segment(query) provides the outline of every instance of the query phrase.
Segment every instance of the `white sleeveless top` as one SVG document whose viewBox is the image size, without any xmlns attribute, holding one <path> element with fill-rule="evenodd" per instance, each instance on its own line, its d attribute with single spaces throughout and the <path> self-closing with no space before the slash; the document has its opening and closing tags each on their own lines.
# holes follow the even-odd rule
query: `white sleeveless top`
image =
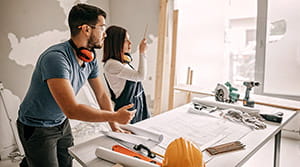
<svg viewBox="0 0 300 167">
<path fill-rule="evenodd" d="M 147 62 L 146 57 L 144 54 L 140 54 L 139 58 L 139 62 L 138 69 L 136 70 L 132 69 L 127 63 L 123 64 L 119 61 L 114 59 L 109 59 L 104 65 L 104 73 L 107 80 L 117 99 L 120 96 L 125 86 L 126 82 L 126 80 L 136 81 L 140 81 L 145 80 L 147 71 Z"/>
</svg>

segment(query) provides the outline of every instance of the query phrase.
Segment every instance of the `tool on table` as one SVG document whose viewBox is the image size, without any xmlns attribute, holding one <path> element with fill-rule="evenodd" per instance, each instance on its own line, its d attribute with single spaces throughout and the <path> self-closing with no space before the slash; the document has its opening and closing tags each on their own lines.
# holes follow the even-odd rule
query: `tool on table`
<svg viewBox="0 0 300 167">
<path fill-rule="evenodd" d="M 114 163 L 121 164 L 124 166 L 128 166 L 143 167 L 160 167 L 158 164 L 150 163 L 147 161 L 131 156 L 119 152 L 113 151 L 110 147 L 109 149 L 101 146 L 100 146 L 96 148 L 95 155 L 100 158 Z"/>
<path fill-rule="evenodd" d="M 134 134 L 130 134 L 111 132 L 104 132 L 103 130 L 103 134 L 112 139 L 123 146 L 133 151 L 138 151 L 142 154 L 151 158 L 155 158 L 156 154 L 157 155 L 163 158 L 164 157 L 160 154 L 151 150 L 153 148 L 160 145 L 159 144 L 163 139 L 163 135 L 142 128 L 136 127 L 132 125 L 121 125 L 122 128 L 126 130 L 130 131 Z"/>
<path fill-rule="evenodd" d="M 240 95 L 237 93 L 236 93 L 232 91 L 237 91 L 239 90 L 233 87 L 232 86 L 229 82 L 224 83 L 226 84 L 220 84 L 218 83 L 216 88 L 215 89 L 214 94 L 215 92 L 215 97 L 216 101 L 231 103 L 233 103 L 237 101 Z"/>
<path fill-rule="evenodd" d="M 150 150 L 149 148 L 142 144 L 137 144 L 139 145 L 135 145 L 134 148 L 133 146 L 134 150 L 139 151 L 146 150 L 147 152 L 147 156 L 151 158 L 155 158 L 156 156 L 157 155 L 161 157 L 162 158 L 164 158 L 164 156 L 156 152 Z"/>
<path fill-rule="evenodd" d="M 254 101 L 250 101 L 250 92 L 253 87 L 261 85 L 260 84 L 260 83 L 256 81 L 247 81 L 243 82 L 243 85 L 246 86 L 246 90 L 244 99 L 243 100 L 243 105 L 246 106 L 251 107 L 253 108 L 255 103 Z"/>
<path fill-rule="evenodd" d="M 151 151 L 152 153 L 162 158 L 164 158 L 164 155 L 161 154 L 153 151 Z"/>
<path fill-rule="evenodd" d="M 283 114 L 282 112 L 277 112 L 279 113 L 271 114 L 260 114 L 260 116 L 262 116 L 265 120 L 273 122 L 280 123 L 282 122 L 282 118 Z"/>
<path fill-rule="evenodd" d="M 206 110 L 210 113 L 211 113 L 217 110 L 219 108 L 214 106 L 209 106 L 197 103 L 193 103 L 194 107 L 194 109 L 199 110 Z"/>
<path fill-rule="evenodd" d="M 235 142 L 231 142 L 219 145 L 212 147 L 210 147 L 206 149 L 211 155 L 215 155 L 221 153 L 232 151 L 243 149 L 245 148 L 245 145 L 243 144 L 239 141 L 233 141 Z"/>
<path fill-rule="evenodd" d="M 256 108 L 251 108 L 236 104 L 226 103 L 221 102 L 212 100 L 211 99 L 203 98 L 202 99 L 200 98 L 194 97 L 192 100 L 193 103 L 199 103 L 201 107 L 201 105 L 217 107 L 217 111 L 220 111 L 226 109 L 230 109 L 230 108 L 239 110 L 247 113 L 251 115 L 259 115 L 260 110 Z"/>
<path fill-rule="evenodd" d="M 122 146 L 118 145 L 114 145 L 112 148 L 112 150 L 126 155 L 134 157 L 139 159 L 144 160 L 148 162 L 156 164 L 161 166 L 162 164 L 159 162 L 147 157 L 140 154 L 136 152 L 130 150 Z"/>
<path fill-rule="evenodd" d="M 133 151 L 140 151 L 142 154 L 143 149 L 144 150 L 148 153 L 146 155 L 150 158 L 155 158 L 156 156 L 157 155 L 163 158 L 164 158 L 164 156 L 156 152 L 152 151 L 146 146 L 142 144 L 136 144 L 129 142 L 114 138 L 111 138 L 120 144 Z"/>
<path fill-rule="evenodd" d="M 138 144 L 139 145 L 135 145 L 133 148 L 137 151 L 141 151 L 142 149 L 147 151 L 147 156 L 150 158 L 155 158 L 156 156 L 151 150 L 142 144 Z"/>
</svg>

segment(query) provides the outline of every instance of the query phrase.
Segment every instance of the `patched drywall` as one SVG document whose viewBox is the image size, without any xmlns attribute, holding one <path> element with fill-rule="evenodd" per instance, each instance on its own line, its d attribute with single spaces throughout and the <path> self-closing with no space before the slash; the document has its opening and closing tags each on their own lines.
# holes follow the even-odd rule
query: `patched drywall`
<svg viewBox="0 0 300 167">
<path fill-rule="evenodd" d="M 67 22 L 67 18 L 69 11 L 75 3 L 83 2 L 95 5 L 105 10 L 108 14 L 107 20 L 109 23 L 109 0 L 83 0 L 79 1 L 73 0 L 54 0 L 40 1 L 28 0 L 24 1 L 16 0 L 6 0 L 1 4 L 0 11 L 2 26 L 0 33 L 1 37 L 0 40 L 2 53 L 0 57 L 0 80 L 3 84 L 5 92 L 9 92 L 9 96 L 4 97 L 10 113 L 13 117 L 13 122 L 15 122 L 20 102 L 22 101 L 28 88 L 32 73 L 36 62 L 40 54 L 47 48 L 52 45 L 69 39 L 69 31 Z M 1 127 L 0 136 L 1 136 L 0 151 L 1 155 L 13 150 L 11 148 L 15 147 L 13 134 L 9 125 L 9 122 L 5 115 L 6 110 L 1 100 L 0 109 L 1 119 L 0 123 Z M 87 96 L 88 91 L 83 91 L 78 99 L 84 102 L 88 101 Z"/>
</svg>

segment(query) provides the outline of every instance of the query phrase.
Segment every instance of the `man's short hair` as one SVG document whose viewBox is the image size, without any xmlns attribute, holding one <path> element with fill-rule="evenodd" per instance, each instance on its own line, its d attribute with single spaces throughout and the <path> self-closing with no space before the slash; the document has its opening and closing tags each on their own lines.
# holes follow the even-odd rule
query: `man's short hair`
<svg viewBox="0 0 300 167">
<path fill-rule="evenodd" d="M 95 6 L 80 3 L 74 6 L 73 6 L 69 14 L 68 18 L 68 22 L 71 33 L 71 36 L 76 36 L 80 31 L 80 26 L 84 24 L 92 25 L 96 25 L 98 20 L 98 16 L 100 15 L 106 18 L 106 12 L 101 9 Z"/>
</svg>

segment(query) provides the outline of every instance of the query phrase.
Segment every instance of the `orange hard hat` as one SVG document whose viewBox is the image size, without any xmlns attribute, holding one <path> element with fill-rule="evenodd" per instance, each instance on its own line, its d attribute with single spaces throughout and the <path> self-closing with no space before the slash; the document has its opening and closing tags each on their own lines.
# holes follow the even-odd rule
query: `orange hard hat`
<svg viewBox="0 0 300 167">
<path fill-rule="evenodd" d="M 168 146 L 165 153 L 165 158 L 164 158 L 162 167 L 205 167 L 205 162 L 204 164 L 202 152 L 192 143 L 182 138 L 178 138 L 171 142 Z"/>
</svg>

